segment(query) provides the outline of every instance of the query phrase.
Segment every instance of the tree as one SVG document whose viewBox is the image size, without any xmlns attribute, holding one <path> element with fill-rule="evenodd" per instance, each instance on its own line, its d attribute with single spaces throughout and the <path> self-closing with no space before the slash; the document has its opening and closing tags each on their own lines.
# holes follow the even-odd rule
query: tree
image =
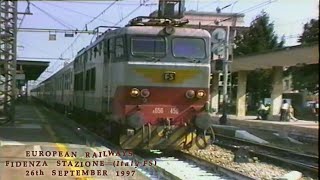
<svg viewBox="0 0 320 180">
<path fill-rule="evenodd" d="M 284 43 L 284 36 L 278 43 L 278 37 L 274 31 L 274 24 L 270 22 L 268 14 L 262 11 L 251 24 L 248 31 L 246 31 L 235 38 L 235 43 L 236 47 L 234 50 L 234 56 L 236 57 L 238 56 L 254 54 L 263 52 L 277 49 L 283 47 Z M 247 81 L 247 91 L 251 96 L 254 103 L 257 102 L 263 98 L 269 97 L 270 95 L 272 85 L 271 70 L 257 70 L 249 73 Z"/>
<path fill-rule="evenodd" d="M 310 22 L 305 24 L 304 26 L 304 30 L 301 36 L 299 37 L 298 42 L 299 42 L 303 45 L 309 44 L 312 43 L 318 42 L 319 38 L 319 18 L 318 20 L 314 19 L 313 18 Z"/>
<path fill-rule="evenodd" d="M 291 75 L 292 73 L 293 87 L 296 90 L 306 90 L 313 93 L 317 93 L 318 92 L 319 84 L 319 64 L 309 64 L 311 65 L 307 65 L 300 67 L 290 67 L 288 70 Z M 312 20 L 304 25 L 304 30 L 301 36 L 299 37 L 298 42 L 300 42 L 302 46 L 305 45 L 316 43 L 318 43 L 319 33 L 319 19 L 312 19 Z"/>
</svg>

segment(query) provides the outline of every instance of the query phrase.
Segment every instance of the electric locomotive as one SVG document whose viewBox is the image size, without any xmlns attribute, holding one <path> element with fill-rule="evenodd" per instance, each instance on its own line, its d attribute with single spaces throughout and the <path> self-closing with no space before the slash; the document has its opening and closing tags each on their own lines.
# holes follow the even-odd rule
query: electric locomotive
<svg viewBox="0 0 320 180">
<path fill-rule="evenodd" d="M 145 17 L 139 17 L 132 20 L 128 26 L 105 34 L 105 40 L 109 43 L 115 41 L 115 49 L 110 49 L 107 60 L 105 71 L 105 80 L 103 81 L 108 88 L 106 96 L 108 100 L 108 125 L 106 129 L 107 133 L 125 149 L 180 149 L 189 147 L 194 144 L 202 142 L 206 142 L 205 134 L 208 129 L 212 131 L 209 127 L 210 117 L 208 113 L 209 97 L 210 57 L 210 34 L 206 30 L 183 27 L 184 22 L 171 21 L 167 22 L 153 21 L 142 22 Z"/>
<path fill-rule="evenodd" d="M 213 134 L 210 124 L 209 107 L 210 49 L 210 34 L 206 30 L 183 27 L 187 22 L 168 19 L 156 19 L 148 17 L 136 17 L 125 27 L 107 31 L 98 37 L 95 42 L 78 52 L 76 59 L 54 75 L 42 83 L 33 91 L 34 95 L 54 106 L 62 108 L 66 111 L 76 114 L 91 114 L 85 119 L 85 124 L 96 128 L 104 135 L 120 145 L 124 149 L 178 149 L 189 148 L 195 144 L 199 147 L 204 147 Z M 206 136 L 209 129 L 211 136 Z M 93 117 L 101 117 L 94 121 Z"/>
</svg>

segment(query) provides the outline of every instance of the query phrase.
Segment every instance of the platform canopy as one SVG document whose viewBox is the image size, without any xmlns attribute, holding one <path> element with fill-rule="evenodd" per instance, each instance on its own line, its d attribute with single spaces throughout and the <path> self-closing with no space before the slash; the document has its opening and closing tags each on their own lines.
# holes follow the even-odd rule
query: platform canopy
<svg viewBox="0 0 320 180">
<path fill-rule="evenodd" d="M 46 61 L 39 61 L 21 60 L 17 60 L 17 74 L 24 74 L 25 76 L 25 80 L 36 80 L 45 70 L 49 65 L 50 62 Z"/>
<path fill-rule="evenodd" d="M 249 71 L 261 69 L 270 69 L 275 66 L 289 67 L 292 66 L 300 66 L 306 64 L 315 64 L 319 63 L 319 43 L 314 45 L 304 46 L 298 46 L 288 47 L 278 50 L 269 52 L 261 53 L 255 55 L 245 56 L 235 58 L 231 65 L 231 72 L 245 71 Z"/>
</svg>

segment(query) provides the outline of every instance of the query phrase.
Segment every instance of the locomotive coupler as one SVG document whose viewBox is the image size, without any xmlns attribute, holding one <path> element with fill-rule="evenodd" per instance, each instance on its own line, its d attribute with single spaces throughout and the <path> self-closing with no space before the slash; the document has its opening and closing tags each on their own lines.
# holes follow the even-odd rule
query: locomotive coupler
<svg viewBox="0 0 320 180">
<path fill-rule="evenodd" d="M 165 126 L 163 132 L 165 138 L 168 139 L 170 134 L 172 133 L 172 130 L 170 118 L 166 118 L 165 121 Z"/>
</svg>

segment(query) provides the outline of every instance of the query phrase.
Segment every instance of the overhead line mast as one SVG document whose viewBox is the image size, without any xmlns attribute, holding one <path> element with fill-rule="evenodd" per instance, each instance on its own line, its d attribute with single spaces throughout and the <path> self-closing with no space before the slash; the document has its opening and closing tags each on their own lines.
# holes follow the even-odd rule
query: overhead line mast
<svg viewBox="0 0 320 180">
<path fill-rule="evenodd" d="M 0 95 L 4 97 L 3 101 L 0 101 L 0 106 L 3 106 L 4 113 L 6 122 L 13 122 L 14 120 L 15 109 L 14 108 L 15 95 L 16 79 L 16 60 L 17 28 L 17 1 L 13 0 L 0 0 L 0 19 L 1 23 L 0 30 L 0 74 Z M 1 124 L 5 123 L 0 121 L 0 125 Z"/>
</svg>

